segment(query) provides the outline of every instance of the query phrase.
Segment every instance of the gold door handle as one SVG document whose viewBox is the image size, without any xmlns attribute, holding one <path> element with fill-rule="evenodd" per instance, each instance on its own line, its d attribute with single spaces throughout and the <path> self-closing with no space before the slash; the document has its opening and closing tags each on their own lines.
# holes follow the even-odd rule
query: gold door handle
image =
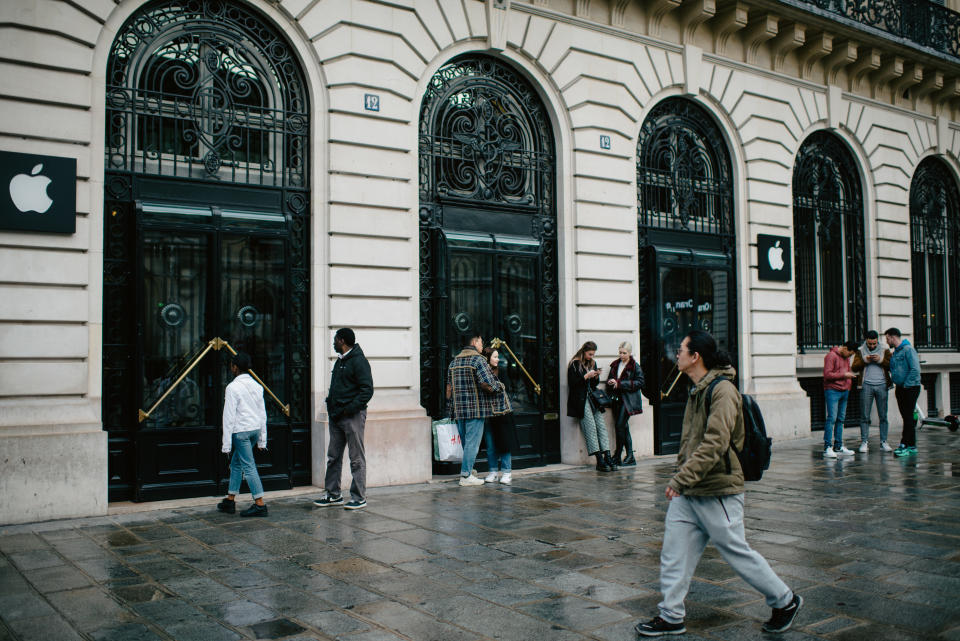
<svg viewBox="0 0 960 641">
<path fill-rule="evenodd" d="M 502 346 L 505 347 L 511 356 L 532 384 L 535 392 L 539 395 L 541 394 L 541 387 L 536 382 L 525 368 L 522 362 L 514 353 L 507 343 L 501 339 L 497 338 L 492 338 L 490 345 L 493 349 L 498 349 Z"/>
</svg>

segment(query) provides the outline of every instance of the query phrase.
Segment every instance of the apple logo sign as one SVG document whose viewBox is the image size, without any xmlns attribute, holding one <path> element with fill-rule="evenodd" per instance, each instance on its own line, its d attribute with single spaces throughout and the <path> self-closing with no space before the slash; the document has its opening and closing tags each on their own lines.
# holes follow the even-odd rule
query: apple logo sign
<svg viewBox="0 0 960 641">
<path fill-rule="evenodd" d="M 22 173 L 18 174 L 12 178 L 9 184 L 9 193 L 16 208 L 23 213 L 29 212 L 46 213 L 54 201 L 47 195 L 47 188 L 52 181 L 47 176 L 40 174 L 43 168 L 43 163 L 34 166 L 29 175 Z"/>
<path fill-rule="evenodd" d="M 776 271 L 782 270 L 784 266 L 783 255 L 783 249 L 780 247 L 781 241 L 776 241 L 775 245 L 769 248 L 767 255 L 768 261 L 770 268 Z"/>
</svg>

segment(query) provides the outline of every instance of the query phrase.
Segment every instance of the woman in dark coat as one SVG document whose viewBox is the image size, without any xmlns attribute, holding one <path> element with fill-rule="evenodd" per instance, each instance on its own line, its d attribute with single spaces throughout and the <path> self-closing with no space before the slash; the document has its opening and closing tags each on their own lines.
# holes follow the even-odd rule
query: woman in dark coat
<svg viewBox="0 0 960 641">
<path fill-rule="evenodd" d="M 607 383 L 608 393 L 614 400 L 613 408 L 616 430 L 616 447 L 613 457 L 614 465 L 635 466 L 636 462 L 632 446 L 632 440 L 628 423 L 629 417 L 641 413 L 643 400 L 641 391 L 644 385 L 644 377 L 640 364 L 632 357 L 632 345 L 628 342 L 622 342 L 618 350 L 619 358 L 611 364 Z M 625 450 L 624 457 L 621 462 L 621 450 Z"/>
<path fill-rule="evenodd" d="M 507 390 L 505 385 L 503 390 L 491 400 L 493 415 L 486 420 L 485 433 L 489 471 L 484 481 L 489 484 L 497 481 L 497 472 L 502 473 L 498 481 L 502 484 L 508 485 L 512 483 L 512 452 L 518 449 L 515 423 Z M 486 358 L 494 375 L 500 380 L 499 356 L 498 351 L 490 347 L 485 347 L 481 354 Z"/>
<path fill-rule="evenodd" d="M 609 453 L 609 442 L 606 425 L 602 415 L 602 409 L 598 408 L 589 397 L 589 389 L 596 388 L 599 382 L 600 371 L 594 360 L 597 345 L 591 341 L 587 341 L 574 356 L 568 367 L 568 379 L 569 389 L 567 415 L 578 419 L 589 454 L 597 459 L 596 470 L 601 471 L 611 471 L 615 469 Z"/>
</svg>

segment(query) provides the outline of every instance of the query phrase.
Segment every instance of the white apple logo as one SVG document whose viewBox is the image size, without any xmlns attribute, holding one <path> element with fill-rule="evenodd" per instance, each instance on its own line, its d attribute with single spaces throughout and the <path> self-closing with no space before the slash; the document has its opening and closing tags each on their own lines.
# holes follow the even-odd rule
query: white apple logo
<svg viewBox="0 0 960 641">
<path fill-rule="evenodd" d="M 34 166 L 30 174 L 17 174 L 11 181 L 9 185 L 9 191 L 13 202 L 19 211 L 24 212 L 34 211 L 42 214 L 48 210 L 54 201 L 48 197 L 46 190 L 51 181 L 47 176 L 38 175 L 43 167 L 42 163 Z"/>
<path fill-rule="evenodd" d="M 783 250 L 780 246 L 780 241 L 778 240 L 773 247 L 769 248 L 768 253 L 768 262 L 772 270 L 778 271 L 783 269 L 784 263 L 782 256 L 783 254 Z"/>
</svg>

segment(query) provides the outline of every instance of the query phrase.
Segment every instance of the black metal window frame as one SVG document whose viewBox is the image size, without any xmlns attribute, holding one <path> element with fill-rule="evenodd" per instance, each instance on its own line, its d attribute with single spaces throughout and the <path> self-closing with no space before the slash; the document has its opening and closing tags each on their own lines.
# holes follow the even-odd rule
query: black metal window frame
<svg viewBox="0 0 960 641">
<path fill-rule="evenodd" d="M 143 262 L 142 215 L 137 203 L 150 198 L 173 204 L 225 207 L 270 213 L 271 229 L 262 232 L 284 236 L 287 260 L 283 289 L 287 294 L 284 386 L 276 391 L 290 406 L 290 417 L 283 421 L 309 449 L 310 409 L 310 194 L 309 173 L 310 109 L 306 80 L 292 46 L 267 17 L 245 3 L 216 0 L 159 0 L 145 4 L 118 30 L 107 65 L 104 200 L 103 359 L 103 424 L 109 432 L 110 500 L 130 498 L 134 472 L 133 437 L 137 430 L 137 406 L 142 396 L 142 323 L 138 303 L 138 277 Z M 295 483 L 309 482 L 309 450 L 297 449 L 290 463 Z M 156 147 L 155 143 L 179 137 L 184 149 L 194 145 L 203 152 L 180 153 Z M 254 224 L 249 220 L 237 223 L 239 234 Z M 261 141 L 250 154 L 248 145 L 257 136 Z"/>
<path fill-rule="evenodd" d="M 956 310 L 960 302 L 960 196 L 956 179 L 943 160 L 931 155 L 919 164 L 911 182 L 910 199 L 910 224 L 914 341 L 918 348 L 952 350 L 960 350 L 960 311 Z"/>
<path fill-rule="evenodd" d="M 794 251 L 795 263 L 798 352 L 827 349 L 846 340 L 856 340 L 865 333 L 867 321 L 864 212 L 861 181 L 853 155 L 836 135 L 826 131 L 819 131 L 810 135 L 799 148 L 793 177 Z"/>
<path fill-rule="evenodd" d="M 421 403 L 431 416 L 443 416 L 446 361 L 460 336 L 447 336 L 446 299 L 447 245 L 444 234 L 455 214 L 462 221 L 472 217 L 477 231 L 489 231 L 490 224 L 510 226 L 511 232 L 539 240 L 542 283 L 540 301 L 542 380 L 544 412 L 557 412 L 559 403 L 558 318 L 558 265 L 556 203 L 556 156 L 553 129 L 544 104 L 532 85 L 508 63 L 489 54 L 467 53 L 452 59 L 439 68 L 428 84 L 421 107 L 419 122 L 419 252 Z"/>
<path fill-rule="evenodd" d="M 726 140 L 715 120 L 707 110 L 692 100 L 677 97 L 664 100 L 651 109 L 643 124 L 638 138 L 636 162 L 637 188 L 638 254 L 640 258 L 639 309 L 650 310 L 656 296 L 642 270 L 656 273 L 655 244 L 683 247 L 695 246 L 707 250 L 720 250 L 728 259 L 732 282 L 736 282 L 736 236 L 732 161 Z M 641 364 L 645 372 L 656 372 L 658 353 L 653 347 L 656 333 L 651 314 L 641 313 L 639 320 L 640 345 L 646 347 L 641 354 Z M 731 332 L 729 350 L 735 361 L 738 357 L 738 332 Z M 737 286 L 730 286 L 728 309 L 737 311 Z"/>
</svg>

